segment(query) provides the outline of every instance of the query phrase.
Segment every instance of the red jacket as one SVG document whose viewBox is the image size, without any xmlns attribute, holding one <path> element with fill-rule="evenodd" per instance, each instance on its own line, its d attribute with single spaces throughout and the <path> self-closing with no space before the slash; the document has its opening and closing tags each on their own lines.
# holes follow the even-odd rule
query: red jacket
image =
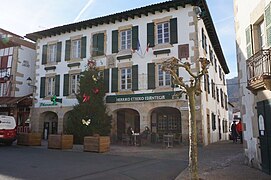
<svg viewBox="0 0 271 180">
<path fill-rule="evenodd" d="M 237 133 L 238 132 L 242 132 L 242 123 L 240 121 L 236 126 Z"/>
</svg>

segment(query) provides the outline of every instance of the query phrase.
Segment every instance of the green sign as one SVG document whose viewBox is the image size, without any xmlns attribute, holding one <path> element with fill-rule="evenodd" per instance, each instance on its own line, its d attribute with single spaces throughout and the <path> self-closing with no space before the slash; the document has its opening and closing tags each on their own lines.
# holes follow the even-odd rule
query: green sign
<svg viewBox="0 0 271 180">
<path fill-rule="evenodd" d="M 56 106 L 57 105 L 57 101 L 58 102 L 62 103 L 62 98 L 57 98 L 55 94 L 51 99 L 52 103 L 40 103 L 40 106 Z"/>
<path fill-rule="evenodd" d="M 106 97 L 106 103 L 115 103 L 130 102 L 134 102 L 151 101 L 155 101 L 164 100 L 175 99 L 174 96 L 176 92 L 171 91 L 169 92 L 152 93 L 138 94 L 120 95 L 110 95 Z"/>
</svg>

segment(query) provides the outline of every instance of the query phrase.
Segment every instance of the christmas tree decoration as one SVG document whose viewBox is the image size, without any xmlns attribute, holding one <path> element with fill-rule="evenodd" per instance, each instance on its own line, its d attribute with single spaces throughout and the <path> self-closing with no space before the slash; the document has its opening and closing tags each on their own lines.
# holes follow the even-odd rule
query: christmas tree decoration
<svg viewBox="0 0 271 180">
<path fill-rule="evenodd" d="M 102 77 L 98 79 L 98 73 L 97 69 L 93 65 L 95 61 L 89 61 L 89 67 L 83 72 L 80 78 L 79 87 L 80 91 L 77 95 L 78 104 L 74 106 L 73 110 L 69 114 L 65 131 L 70 134 L 74 134 L 74 143 L 82 144 L 85 136 L 91 136 L 94 134 L 98 134 L 102 136 L 107 136 L 110 134 L 111 126 L 111 116 L 107 115 L 106 105 L 104 102 L 105 92 L 104 85 L 104 81 Z"/>
<path fill-rule="evenodd" d="M 96 66 L 96 62 L 93 60 L 88 60 L 88 67 L 90 68 L 94 68 Z"/>
<path fill-rule="evenodd" d="M 91 121 L 91 119 L 86 120 L 82 119 L 82 124 L 88 126 L 90 125 Z"/>
<path fill-rule="evenodd" d="M 99 89 L 95 87 L 93 89 L 93 93 L 96 94 L 100 93 L 99 92 Z"/>
<path fill-rule="evenodd" d="M 91 97 L 84 94 L 83 95 L 83 102 L 85 102 L 89 101 L 90 98 Z"/>
</svg>

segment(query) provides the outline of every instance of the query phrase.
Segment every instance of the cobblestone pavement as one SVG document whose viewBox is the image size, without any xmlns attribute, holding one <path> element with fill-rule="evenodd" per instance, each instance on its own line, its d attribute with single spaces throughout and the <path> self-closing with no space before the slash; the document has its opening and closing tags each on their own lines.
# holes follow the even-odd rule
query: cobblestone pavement
<svg viewBox="0 0 271 180">
<path fill-rule="evenodd" d="M 221 141 L 223 142 L 214 143 L 203 148 L 199 148 L 199 178 L 206 180 L 230 180 L 234 179 L 243 180 L 271 180 L 271 176 L 268 175 L 255 168 L 252 168 L 245 164 L 245 158 L 243 150 L 242 144 L 233 144 L 232 141 Z M 187 167 L 175 180 L 184 180 L 189 179 L 189 171 Z"/>
<path fill-rule="evenodd" d="M 271 180 L 271 176 L 268 175 L 255 168 L 252 168 L 245 164 L 245 158 L 243 149 L 242 144 L 233 144 L 232 141 L 223 141 L 211 144 L 205 147 L 198 147 L 199 175 L 200 178 L 206 180 L 230 180 L 234 179 L 245 180 Z M 175 159 L 182 160 L 188 162 L 188 146 L 181 145 L 175 146 L 172 148 L 166 148 L 159 144 L 150 144 L 150 145 L 139 147 L 120 145 L 110 145 L 110 152 L 105 153 L 107 154 L 125 156 L 142 157 L 160 159 Z M 189 173 L 187 167 L 184 171 L 180 172 L 179 176 L 176 177 L 176 180 L 185 180 L 189 179 Z M 74 151 L 83 152 L 83 146 L 81 145 L 74 145 L 72 150 L 67 151 Z M 47 145 L 44 144 L 43 147 Z"/>
</svg>

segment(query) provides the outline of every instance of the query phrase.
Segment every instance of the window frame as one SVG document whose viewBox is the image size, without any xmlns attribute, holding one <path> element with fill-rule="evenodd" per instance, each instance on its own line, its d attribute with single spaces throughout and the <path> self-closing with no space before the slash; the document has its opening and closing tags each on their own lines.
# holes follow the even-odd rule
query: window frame
<svg viewBox="0 0 271 180">
<path fill-rule="evenodd" d="M 168 21 L 163 21 L 165 22 L 160 22 L 156 24 L 156 44 L 165 44 L 170 43 L 170 22 Z M 166 23 L 168 27 L 167 28 L 167 32 L 165 32 L 165 25 Z M 163 32 L 159 33 L 159 28 L 161 25 L 161 31 Z M 161 33 L 161 38 L 159 38 L 159 36 Z M 166 33 L 168 37 L 165 37 L 165 35 Z M 160 42 L 158 41 L 161 40 Z"/>
<path fill-rule="evenodd" d="M 54 76 L 49 76 L 51 77 L 46 77 L 45 86 L 45 91 L 46 89 L 45 93 L 45 96 L 51 96 L 55 95 L 55 85 L 56 77 Z M 53 81 L 50 82 L 51 78 Z M 51 94 L 48 93 L 51 91 Z"/>
<path fill-rule="evenodd" d="M 47 52 L 48 56 L 47 59 L 47 63 L 53 63 L 57 62 L 57 43 L 52 43 L 54 44 L 48 44 L 48 48 Z M 52 47 L 54 48 L 51 48 Z"/>
<path fill-rule="evenodd" d="M 157 81 L 158 79 L 157 86 L 160 87 L 167 87 L 171 86 L 171 76 L 169 72 L 165 71 L 162 70 L 162 64 L 158 64 L 157 67 L 157 78 L 158 76 Z M 161 81 L 160 78 L 160 77 L 162 77 Z M 160 82 L 162 82 L 161 86 L 160 83 Z"/>
<path fill-rule="evenodd" d="M 132 90 L 132 67 L 122 67 L 124 68 L 120 68 L 120 90 L 123 91 Z M 130 82 L 127 81 L 131 80 L 130 81 Z M 123 73 L 124 71 L 124 75 Z M 131 72 L 128 72 L 129 71 Z"/>
<path fill-rule="evenodd" d="M 71 59 L 80 59 L 81 57 L 81 48 L 82 50 L 81 43 L 81 38 L 77 38 L 79 39 L 75 39 L 71 40 Z M 73 43 L 77 42 L 76 43 L 76 44 Z"/>
<path fill-rule="evenodd" d="M 131 49 L 132 47 L 132 29 L 123 29 L 125 30 L 121 30 L 119 31 L 120 43 L 120 48 L 118 49 L 123 50 Z M 129 33 L 131 34 L 128 34 Z"/>
<path fill-rule="evenodd" d="M 78 73 L 74 74 L 70 74 L 69 77 L 69 94 L 70 94 L 74 95 L 79 93 L 80 91 L 79 86 L 80 88 L 80 74 Z M 77 83 L 73 82 L 73 77 L 75 77 L 75 81 L 77 81 Z M 73 93 L 73 89 L 75 89 L 74 91 Z"/>
</svg>

